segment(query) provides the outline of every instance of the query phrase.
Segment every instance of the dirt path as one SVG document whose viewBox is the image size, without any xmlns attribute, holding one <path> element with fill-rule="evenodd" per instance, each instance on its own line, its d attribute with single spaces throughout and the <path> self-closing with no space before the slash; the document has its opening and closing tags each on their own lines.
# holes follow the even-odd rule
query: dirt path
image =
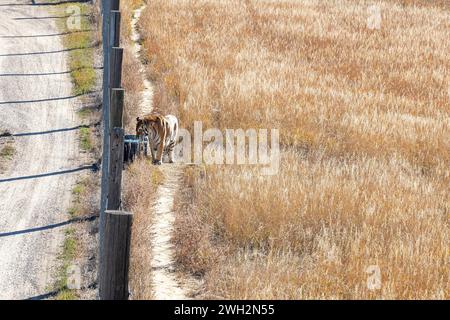
<svg viewBox="0 0 450 320">
<path fill-rule="evenodd" d="M 71 81 L 66 62 L 66 53 L 61 43 L 55 23 L 55 18 L 48 13 L 48 6 L 30 5 L 32 1 L 20 0 L 16 1 L 0 0 L 0 128 L 5 129 L 16 135 L 15 140 L 16 156 L 9 170 L 0 176 L 0 299 L 21 299 L 46 294 L 53 280 L 51 275 L 55 273 L 56 257 L 64 238 L 64 223 L 67 219 L 67 209 L 70 205 L 71 191 L 79 171 L 88 169 L 80 166 L 78 145 L 74 105 L 76 98 L 71 95 Z"/>
<path fill-rule="evenodd" d="M 181 281 L 175 272 L 174 253 L 174 247 L 172 243 L 173 224 L 175 219 L 175 215 L 173 211 L 174 199 L 175 194 L 180 184 L 182 169 L 178 164 L 174 166 L 162 166 L 161 169 L 165 177 L 164 183 L 158 187 L 157 194 L 157 198 L 154 209 L 155 218 L 151 229 L 152 237 L 152 271 L 154 298 L 158 300 L 178 300 L 187 299 L 188 293 L 185 286 L 181 286 Z"/>
<path fill-rule="evenodd" d="M 153 86 L 150 80 L 146 78 L 144 65 L 141 63 L 140 72 L 144 86 L 144 90 L 142 94 L 141 109 L 142 114 L 146 114 L 151 112 L 153 108 Z M 134 53 L 136 58 L 141 61 L 141 57 L 140 55 L 142 47 L 139 42 L 140 36 L 137 25 L 140 18 L 141 14 L 145 7 L 144 5 L 133 12 L 133 18 L 131 22 L 131 27 L 132 33 L 131 37 L 134 44 Z"/>
<path fill-rule="evenodd" d="M 175 216 L 173 209 L 175 195 L 180 186 L 183 166 L 180 164 L 169 165 L 164 163 L 160 168 L 164 176 L 164 182 L 158 187 L 156 201 L 154 207 L 154 221 L 150 231 L 152 241 L 152 282 L 154 298 L 158 300 L 181 300 L 188 299 L 195 290 L 196 285 L 194 279 L 189 279 L 176 272 L 176 267 L 174 259 L 175 252 L 172 240 L 173 227 Z M 152 111 L 153 86 L 151 82 L 146 78 L 144 65 L 140 69 L 145 89 L 142 94 L 141 109 L 141 113 L 145 114 Z M 132 22 L 132 37 L 136 58 L 140 60 L 141 45 L 139 43 L 140 36 L 137 26 L 138 21 L 145 6 L 134 11 L 134 16 Z"/>
</svg>

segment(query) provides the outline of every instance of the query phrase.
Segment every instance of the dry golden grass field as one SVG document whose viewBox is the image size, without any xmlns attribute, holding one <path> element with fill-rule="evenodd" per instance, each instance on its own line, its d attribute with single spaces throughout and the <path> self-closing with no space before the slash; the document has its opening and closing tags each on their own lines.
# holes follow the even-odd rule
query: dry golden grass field
<svg viewBox="0 0 450 320">
<path fill-rule="evenodd" d="M 143 34 L 148 74 L 156 86 L 155 102 L 160 110 L 177 113 L 184 128 L 192 129 L 193 121 L 203 121 L 203 127 L 280 129 L 281 163 L 278 175 L 260 176 L 256 167 L 227 165 L 185 170 L 184 186 L 176 201 L 177 214 L 175 240 L 178 261 L 184 271 L 204 279 L 203 297 L 233 299 L 375 299 L 448 299 L 449 286 L 450 128 L 450 2 L 417 0 L 352 1 L 340 0 L 245 0 L 150 0 L 142 15 L 139 26 Z M 379 29 L 369 26 L 374 3 L 381 14 Z"/>
</svg>

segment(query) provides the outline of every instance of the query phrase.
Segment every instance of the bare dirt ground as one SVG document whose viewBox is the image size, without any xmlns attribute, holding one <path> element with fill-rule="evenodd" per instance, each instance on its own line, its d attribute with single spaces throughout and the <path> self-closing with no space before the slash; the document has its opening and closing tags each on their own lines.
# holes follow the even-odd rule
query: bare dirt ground
<svg viewBox="0 0 450 320">
<path fill-rule="evenodd" d="M 174 166 L 164 166 L 160 169 L 164 172 L 164 181 L 162 185 L 158 187 L 156 201 L 154 209 L 155 217 L 151 230 L 152 236 L 152 260 L 153 284 L 154 298 L 158 300 L 180 300 L 187 299 L 189 293 L 185 282 L 183 285 L 181 277 L 176 272 L 176 267 L 174 261 L 174 246 L 172 242 L 172 234 L 174 230 L 173 226 L 175 218 L 175 215 L 173 211 L 174 199 L 175 194 L 180 184 L 182 169 L 179 165 Z"/>
<path fill-rule="evenodd" d="M 183 300 L 191 298 L 195 293 L 199 285 L 194 280 L 183 275 L 176 270 L 175 255 L 174 245 L 172 240 L 172 236 L 174 229 L 175 212 L 173 211 L 175 195 L 181 183 L 182 171 L 182 164 L 163 164 L 160 169 L 164 175 L 164 182 L 158 187 L 153 211 L 155 216 L 150 230 L 151 234 L 152 260 L 152 279 L 153 297 L 158 300 Z M 146 78 L 144 66 L 142 64 L 141 73 L 144 85 L 144 91 L 142 92 L 141 109 L 142 116 L 143 115 L 151 112 L 153 108 L 152 103 L 154 89 L 150 80 Z M 142 47 L 139 43 L 140 36 L 139 31 L 137 26 L 141 13 L 145 6 L 134 11 L 134 16 L 132 22 L 132 39 L 134 43 L 134 50 L 136 58 L 140 60 Z"/>
<path fill-rule="evenodd" d="M 71 94 L 72 87 L 66 59 L 66 52 L 61 43 L 55 23 L 57 18 L 48 13 L 46 6 L 30 5 L 31 1 L 0 0 L 0 128 L 7 130 L 15 135 L 15 147 L 17 152 L 8 170 L 0 175 L 0 288 L 0 299 L 22 299 L 45 295 L 53 282 L 52 276 L 55 272 L 58 252 L 63 241 L 65 227 L 68 223 L 66 210 L 70 205 L 71 191 L 79 171 L 90 169 L 80 163 L 77 136 L 77 125 L 74 105 L 78 99 Z"/>
<path fill-rule="evenodd" d="M 150 113 L 153 109 L 153 97 L 154 91 L 153 86 L 150 80 L 146 78 L 144 65 L 141 65 L 140 71 L 142 79 L 144 86 L 144 90 L 142 94 L 141 109 L 142 114 Z M 131 22 L 131 28 L 132 32 L 131 37 L 134 44 L 134 48 L 133 48 L 136 58 L 140 60 L 141 56 L 140 57 L 142 47 L 140 43 L 140 36 L 139 31 L 137 25 L 141 15 L 142 11 L 146 6 L 143 6 L 134 11 L 133 18 Z"/>
</svg>

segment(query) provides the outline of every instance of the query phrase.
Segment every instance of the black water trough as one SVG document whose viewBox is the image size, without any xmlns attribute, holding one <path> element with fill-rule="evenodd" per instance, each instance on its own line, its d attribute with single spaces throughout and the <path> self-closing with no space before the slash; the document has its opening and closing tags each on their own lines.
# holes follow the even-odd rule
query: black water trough
<svg viewBox="0 0 450 320">
<path fill-rule="evenodd" d="M 146 136 L 143 140 L 138 138 L 136 135 L 125 135 L 124 140 L 124 163 L 127 164 L 133 162 L 136 157 L 142 155 L 142 154 L 146 156 L 148 155 L 148 139 Z"/>
</svg>

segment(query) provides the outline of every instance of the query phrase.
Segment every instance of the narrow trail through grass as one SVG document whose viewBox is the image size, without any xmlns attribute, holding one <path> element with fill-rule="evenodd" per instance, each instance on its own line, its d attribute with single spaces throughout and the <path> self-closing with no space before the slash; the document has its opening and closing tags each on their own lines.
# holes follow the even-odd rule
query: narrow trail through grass
<svg viewBox="0 0 450 320">
<path fill-rule="evenodd" d="M 138 22 L 140 18 L 141 14 L 145 7 L 145 4 L 133 11 L 133 18 L 131 22 L 131 31 L 132 29 L 131 37 L 134 44 L 134 53 L 136 57 L 141 63 L 140 72 L 144 86 L 144 90 L 142 94 L 141 110 L 142 114 L 150 113 L 153 109 L 153 96 L 154 92 L 152 83 L 146 76 L 145 72 L 145 68 L 142 62 L 141 52 L 142 48 L 141 41 L 141 37 L 138 28 Z"/>
<path fill-rule="evenodd" d="M 174 198 L 177 191 L 180 187 L 183 169 L 183 165 L 179 164 L 173 165 L 165 165 L 163 164 L 160 169 L 164 177 L 156 192 L 156 199 L 154 205 L 154 215 L 153 223 L 150 230 L 151 234 L 152 254 L 151 262 L 152 268 L 152 281 L 153 297 L 158 300 L 184 300 L 189 298 L 195 290 L 196 285 L 194 279 L 189 279 L 176 272 L 175 254 L 175 250 L 172 238 L 174 227 L 175 216 L 174 209 Z M 141 38 L 138 28 L 138 24 L 141 13 L 145 8 L 145 4 L 134 11 L 131 23 L 132 31 L 131 37 L 134 44 L 134 53 L 136 57 L 141 63 L 140 73 L 144 84 L 144 89 L 142 93 L 141 108 L 141 113 L 146 114 L 152 112 L 153 108 L 153 94 L 154 90 L 151 81 L 147 78 L 141 54 L 142 46 L 140 42 Z"/>
</svg>

